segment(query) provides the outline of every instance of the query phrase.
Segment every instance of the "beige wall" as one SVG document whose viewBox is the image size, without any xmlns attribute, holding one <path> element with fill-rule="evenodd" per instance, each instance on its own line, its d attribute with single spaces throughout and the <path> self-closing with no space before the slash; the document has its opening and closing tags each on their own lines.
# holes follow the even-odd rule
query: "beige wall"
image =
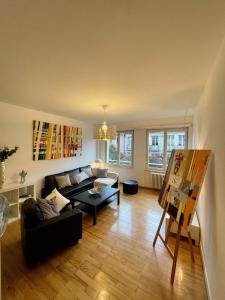
<svg viewBox="0 0 225 300">
<path fill-rule="evenodd" d="M 212 159 L 208 169 L 206 177 L 200 197 L 198 208 L 202 237 L 202 247 L 209 294 L 211 300 L 221 300 L 225 299 L 225 286 L 224 282 L 225 270 L 225 237 L 224 233 L 225 229 L 225 143 L 225 44 L 223 44 L 210 77 L 206 85 L 194 118 L 194 142 L 197 149 L 205 148 L 212 149 L 213 153 Z"/>
<path fill-rule="evenodd" d="M 87 123 L 59 116 L 8 104 L 0 102 L 0 146 L 7 145 L 11 147 L 18 145 L 20 146 L 20 150 L 6 161 L 6 176 L 8 182 L 17 181 L 19 180 L 19 172 L 24 168 L 28 173 L 27 180 L 34 181 L 37 185 L 37 193 L 40 190 L 44 176 L 48 174 L 52 174 L 58 172 L 75 168 L 93 162 L 96 156 L 96 144 L 92 137 L 92 125 Z M 83 154 L 81 157 L 67 158 L 63 158 L 54 160 L 36 161 L 32 160 L 32 120 L 37 120 L 56 123 L 58 124 L 76 126 L 82 127 L 83 133 Z"/>
<path fill-rule="evenodd" d="M 146 187 L 152 187 L 152 176 L 150 171 L 146 167 L 146 154 L 147 156 L 146 133 L 147 129 L 164 128 L 171 128 L 179 126 L 184 126 L 184 123 L 189 125 L 189 147 L 191 147 L 192 139 L 192 117 L 180 118 L 159 119 L 148 121 L 126 122 L 116 124 L 117 126 L 117 130 L 134 130 L 134 144 L 133 163 L 133 167 L 116 166 L 108 165 L 109 169 L 119 173 L 121 182 L 124 180 L 129 178 L 138 180 L 139 184 Z M 103 141 L 97 143 L 97 156 L 105 160 L 105 142 Z"/>
</svg>

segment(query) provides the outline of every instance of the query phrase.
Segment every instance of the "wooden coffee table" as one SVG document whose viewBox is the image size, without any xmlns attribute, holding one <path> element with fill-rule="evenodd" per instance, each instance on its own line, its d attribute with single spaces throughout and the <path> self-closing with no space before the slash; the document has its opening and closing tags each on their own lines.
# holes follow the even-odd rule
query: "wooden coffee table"
<svg viewBox="0 0 225 300">
<path fill-rule="evenodd" d="M 100 205 L 104 203 L 113 196 L 117 194 L 117 205 L 121 204 L 120 203 L 120 190 L 116 188 L 106 187 L 102 187 L 102 190 L 100 194 L 94 195 L 90 195 L 88 191 L 85 191 L 81 193 L 74 196 L 70 197 L 72 204 L 73 205 L 75 201 L 77 201 L 86 205 L 90 207 L 93 214 L 93 225 L 95 225 L 97 220 L 97 209 Z"/>
</svg>

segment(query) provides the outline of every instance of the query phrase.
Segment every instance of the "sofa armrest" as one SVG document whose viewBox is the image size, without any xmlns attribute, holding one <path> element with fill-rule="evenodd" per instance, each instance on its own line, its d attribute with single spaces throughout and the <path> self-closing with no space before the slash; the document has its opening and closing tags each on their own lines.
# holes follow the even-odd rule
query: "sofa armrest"
<svg viewBox="0 0 225 300">
<path fill-rule="evenodd" d="M 107 174 L 107 178 L 108 177 L 117 181 L 118 180 L 119 174 L 115 172 L 108 172 Z"/>
</svg>

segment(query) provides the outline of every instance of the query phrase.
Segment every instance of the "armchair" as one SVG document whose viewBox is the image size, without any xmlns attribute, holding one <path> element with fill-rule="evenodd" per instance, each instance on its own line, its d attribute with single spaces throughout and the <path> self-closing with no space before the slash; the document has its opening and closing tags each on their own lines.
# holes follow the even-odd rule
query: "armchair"
<svg viewBox="0 0 225 300">
<path fill-rule="evenodd" d="M 23 203 L 21 209 L 21 236 L 22 246 L 26 264 L 30 266 L 34 265 L 35 263 L 62 248 L 67 246 L 76 244 L 82 237 L 82 213 L 78 210 L 74 210 L 68 206 L 63 209 L 60 213 L 60 215 L 47 220 L 44 220 L 39 207 L 37 203 L 34 199 L 30 198 Z"/>
</svg>

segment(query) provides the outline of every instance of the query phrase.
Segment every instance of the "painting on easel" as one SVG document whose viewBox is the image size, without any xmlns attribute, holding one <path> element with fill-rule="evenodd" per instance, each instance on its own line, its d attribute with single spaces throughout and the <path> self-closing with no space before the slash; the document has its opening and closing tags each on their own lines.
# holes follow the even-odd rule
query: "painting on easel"
<svg viewBox="0 0 225 300">
<path fill-rule="evenodd" d="M 153 246 L 154 248 L 158 237 L 159 237 L 163 243 L 173 259 L 173 262 L 170 281 L 173 285 L 175 275 L 181 231 L 183 228 L 187 233 L 192 261 L 194 262 L 194 254 L 192 246 L 192 242 L 190 228 L 191 223 L 194 215 L 195 209 L 206 171 L 211 151 L 209 150 L 173 150 L 170 159 L 158 201 L 160 205 L 164 210 L 153 242 Z M 178 226 L 175 248 L 173 253 L 168 245 L 168 241 L 171 227 L 173 222 L 177 222 Z M 161 227 L 163 223 L 166 213 L 170 216 L 168 228 L 164 239 L 160 233 Z"/>
<path fill-rule="evenodd" d="M 171 156 L 170 160 L 165 177 L 162 189 L 158 200 L 161 207 L 165 209 L 167 206 L 167 213 L 174 218 L 175 221 L 183 226 L 187 230 L 192 220 L 200 191 L 203 181 L 206 170 L 210 152 L 209 150 L 173 150 Z"/>
</svg>

